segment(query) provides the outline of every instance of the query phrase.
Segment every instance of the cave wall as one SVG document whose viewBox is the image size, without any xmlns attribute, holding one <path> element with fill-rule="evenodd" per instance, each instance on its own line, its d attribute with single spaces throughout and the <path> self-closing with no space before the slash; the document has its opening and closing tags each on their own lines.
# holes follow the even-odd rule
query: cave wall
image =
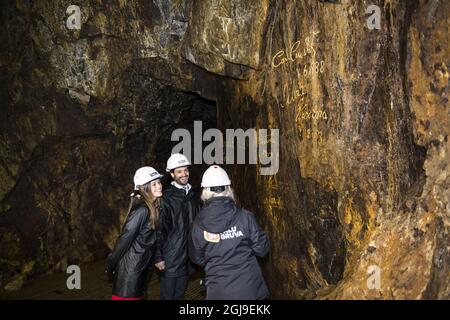
<svg viewBox="0 0 450 320">
<path fill-rule="evenodd" d="M 437 1 L 343 1 L 336 3 L 313 1 L 257 1 L 249 12 L 246 4 L 216 1 L 206 10 L 198 9 L 190 22 L 197 27 L 206 21 L 222 20 L 202 28 L 202 37 L 192 38 L 194 27 L 188 29 L 188 43 L 184 45 L 185 58 L 211 72 L 227 75 L 235 80 L 221 79 L 221 88 L 217 93 L 220 128 L 280 128 L 280 169 L 275 176 L 260 176 L 258 168 L 231 166 L 238 195 L 243 204 L 259 213 L 271 237 L 272 251 L 265 269 L 274 298 L 359 298 L 386 299 L 449 298 L 448 253 L 448 42 L 449 4 Z M 381 30 L 370 30 L 365 26 L 368 15 L 364 13 L 370 3 L 381 7 Z M 375 271 L 381 278 L 379 288 L 371 283 Z M 250 34 L 246 48 L 241 48 L 241 36 Z M 265 24 L 260 23 L 260 15 L 265 15 Z"/>
<path fill-rule="evenodd" d="M 240 203 L 257 214 L 272 241 L 271 255 L 262 264 L 273 298 L 335 298 L 416 299 L 449 297 L 448 206 L 448 47 L 449 3 L 441 1 L 267 1 L 172 1 L 88 1 L 81 3 L 81 30 L 66 30 L 68 1 L 39 2 L 11 1 L 2 2 L 2 36 L 1 59 L 1 99 L 4 110 L 1 125 L 0 199 L 1 263 L 3 284 L 65 266 L 69 261 L 90 261 L 100 258 L 116 236 L 133 169 L 144 163 L 156 163 L 160 170 L 170 150 L 170 133 L 174 128 L 192 125 L 194 112 L 202 120 L 212 107 L 202 97 L 217 106 L 218 128 L 280 129 L 280 168 L 276 175 L 262 177 L 259 165 L 227 165 Z M 381 29 L 368 30 L 366 9 L 371 3 L 381 7 Z M 368 285 L 375 267 L 382 280 L 378 288 Z"/>
<path fill-rule="evenodd" d="M 125 3 L 108 4 L 95 1 L 81 5 L 83 29 L 70 31 L 65 26 L 67 1 L 2 1 L 2 32 L 0 93 L 2 106 L 0 152 L 0 283 L 2 288 L 17 290 L 28 280 L 42 273 L 64 271 L 71 264 L 81 264 L 105 258 L 116 239 L 127 210 L 134 172 L 139 166 L 151 164 L 163 173 L 173 144 L 169 138 L 174 128 L 192 125 L 194 120 L 215 121 L 215 106 L 194 93 L 177 91 L 167 82 L 150 76 L 153 65 L 147 62 L 153 53 L 137 34 L 157 23 L 148 13 L 160 11 L 144 7 L 145 0 L 125 7 Z"/>
</svg>

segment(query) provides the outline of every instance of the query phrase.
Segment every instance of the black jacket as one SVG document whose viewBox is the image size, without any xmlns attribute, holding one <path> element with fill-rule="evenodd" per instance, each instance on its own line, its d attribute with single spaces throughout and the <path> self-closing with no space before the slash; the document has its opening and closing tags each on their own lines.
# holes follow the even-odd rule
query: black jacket
<svg viewBox="0 0 450 320">
<path fill-rule="evenodd" d="M 207 295 L 207 299 L 219 300 L 226 299 L 233 300 L 237 299 L 244 300 L 264 299 L 268 297 L 269 293 L 257 261 L 256 256 L 262 257 L 269 252 L 269 243 L 266 235 L 259 225 L 254 214 L 244 209 L 237 208 L 234 201 L 227 197 L 215 197 L 206 202 L 194 222 L 190 239 L 190 255 L 192 262 L 205 267 Z"/>
<path fill-rule="evenodd" d="M 148 273 L 156 247 L 156 243 L 159 237 L 159 231 L 149 229 L 149 209 L 144 205 L 141 204 L 132 208 L 126 220 L 120 236 L 117 241 L 113 250 L 107 258 L 107 265 L 108 271 L 114 272 L 113 294 L 122 297 L 130 298 L 142 296 L 145 292 Z"/>
<path fill-rule="evenodd" d="M 198 194 L 192 187 L 187 194 L 183 189 L 171 185 L 164 191 L 161 203 L 161 226 L 160 230 L 162 235 L 161 242 L 158 247 L 158 251 L 156 256 L 155 261 L 165 261 L 165 265 L 164 276 L 169 277 L 187 276 L 190 271 L 188 249 L 188 235 L 192 225 L 193 221 L 199 210 L 199 203 Z"/>
</svg>

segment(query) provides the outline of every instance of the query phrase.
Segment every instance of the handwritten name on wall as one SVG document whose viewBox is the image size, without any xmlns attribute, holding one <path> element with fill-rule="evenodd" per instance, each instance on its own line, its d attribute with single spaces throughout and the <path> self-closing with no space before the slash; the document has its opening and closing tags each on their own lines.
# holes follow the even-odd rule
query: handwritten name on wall
<svg viewBox="0 0 450 320">
<path fill-rule="evenodd" d="M 316 51 L 314 47 L 314 43 L 316 38 L 320 31 L 313 31 L 311 35 L 305 38 L 302 46 L 302 41 L 300 40 L 293 43 L 290 47 L 283 50 L 278 51 L 272 58 L 271 63 L 271 68 L 277 68 L 283 65 L 288 64 L 294 62 L 299 59 L 303 58 L 309 55 L 312 57 L 316 57 Z"/>
<path fill-rule="evenodd" d="M 328 118 L 327 112 L 322 110 L 307 110 L 309 109 L 308 105 L 304 104 L 303 105 L 299 104 L 298 103 L 295 121 L 297 124 L 301 120 L 320 119 L 327 120 Z"/>
<path fill-rule="evenodd" d="M 312 77 L 325 73 L 326 62 L 323 58 L 316 60 L 318 56 L 318 36 L 321 31 L 312 31 L 308 36 L 301 40 L 296 41 L 291 45 L 275 53 L 272 57 L 270 66 L 274 71 L 280 68 L 286 72 L 285 66 L 295 66 L 294 71 L 299 79 L 290 84 L 286 83 L 282 85 L 281 98 L 278 103 L 282 110 L 290 108 L 294 108 L 294 115 L 295 127 L 300 141 L 310 141 L 320 143 L 324 143 L 324 136 L 321 130 L 314 126 L 310 130 L 306 122 L 313 121 L 327 121 L 329 118 L 328 112 L 321 108 L 309 106 L 307 99 L 308 94 L 303 81 L 307 81 Z M 277 202 L 273 199 L 270 206 L 277 207 Z"/>
</svg>

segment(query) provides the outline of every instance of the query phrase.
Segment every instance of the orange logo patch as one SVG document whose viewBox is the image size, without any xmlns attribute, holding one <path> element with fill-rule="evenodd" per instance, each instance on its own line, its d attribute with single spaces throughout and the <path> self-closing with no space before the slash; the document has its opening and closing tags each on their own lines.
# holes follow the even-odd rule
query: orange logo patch
<svg viewBox="0 0 450 320">
<path fill-rule="evenodd" d="M 205 231 L 203 232 L 205 240 L 209 242 L 218 243 L 220 240 L 220 236 L 219 234 L 215 234 Z"/>
</svg>

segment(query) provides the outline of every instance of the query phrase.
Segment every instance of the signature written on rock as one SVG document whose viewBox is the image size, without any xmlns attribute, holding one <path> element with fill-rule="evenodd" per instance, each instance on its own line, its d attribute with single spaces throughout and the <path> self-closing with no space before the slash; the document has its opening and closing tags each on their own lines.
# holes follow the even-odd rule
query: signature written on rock
<svg viewBox="0 0 450 320">
<path fill-rule="evenodd" d="M 314 47 L 315 40 L 320 31 L 313 31 L 311 35 L 306 37 L 303 42 L 299 40 L 295 42 L 289 47 L 279 51 L 272 57 L 271 64 L 271 68 L 277 68 L 281 66 L 295 61 L 309 55 L 315 58 L 316 54 L 316 51 Z"/>
</svg>

